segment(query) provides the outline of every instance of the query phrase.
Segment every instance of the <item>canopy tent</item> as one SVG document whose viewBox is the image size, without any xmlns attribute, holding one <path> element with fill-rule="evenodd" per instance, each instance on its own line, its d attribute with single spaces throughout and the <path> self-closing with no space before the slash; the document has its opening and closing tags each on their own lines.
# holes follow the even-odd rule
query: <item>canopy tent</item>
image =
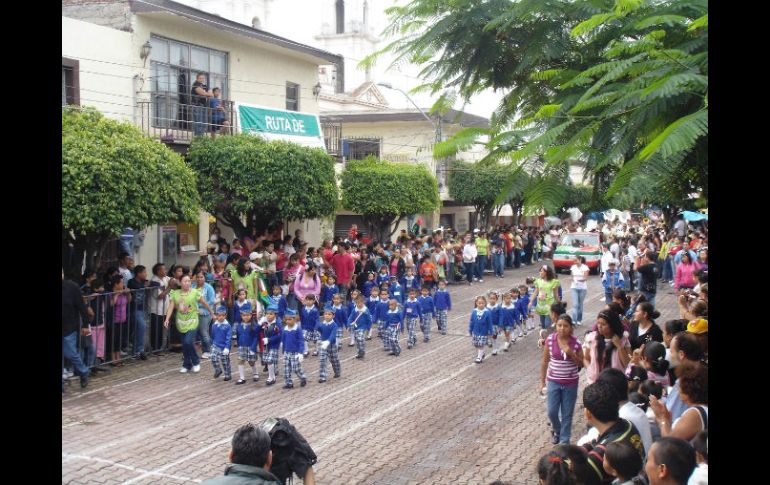
<svg viewBox="0 0 770 485">
<path fill-rule="evenodd" d="M 577 208 L 576 207 L 572 207 L 572 208 L 566 210 L 567 213 L 569 213 L 572 220 L 572 222 L 578 222 L 582 216 L 583 215 L 581 211 Z"/>
<path fill-rule="evenodd" d="M 544 222 L 546 226 L 553 226 L 551 225 L 561 226 L 562 222 L 560 218 L 552 216 L 548 216 L 550 217 L 545 217 Z"/>
<path fill-rule="evenodd" d="M 589 220 L 594 220 L 598 222 L 604 222 L 605 218 L 604 219 L 604 214 L 601 212 L 595 212 L 588 213 L 587 218 Z"/>
<path fill-rule="evenodd" d="M 703 214 L 695 212 L 689 211 L 684 211 L 680 214 L 682 214 L 684 219 L 689 222 L 699 221 L 704 220 L 708 221 L 708 214 Z"/>
</svg>

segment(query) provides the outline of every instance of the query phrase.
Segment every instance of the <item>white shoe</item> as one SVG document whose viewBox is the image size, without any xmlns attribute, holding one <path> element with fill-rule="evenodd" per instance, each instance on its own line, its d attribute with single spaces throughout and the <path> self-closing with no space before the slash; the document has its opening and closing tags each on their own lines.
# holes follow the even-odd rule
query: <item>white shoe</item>
<svg viewBox="0 0 770 485">
<path fill-rule="evenodd" d="M 192 368 L 192 372 L 194 373 L 198 373 L 200 370 L 200 365 L 194 365 Z"/>
<path fill-rule="evenodd" d="M 211 355 L 209 352 L 205 352 L 201 355 L 201 359 L 210 359 Z"/>
<path fill-rule="evenodd" d="M 187 373 L 189 372 L 187 368 L 182 367 L 180 370 L 180 373 Z"/>
<path fill-rule="evenodd" d="M 497 351 L 498 353 L 497 349 L 494 349 L 492 352 L 493 357 L 495 355 L 497 355 Z"/>
<path fill-rule="evenodd" d="M 481 284 L 482 283 L 484 282 L 483 278 L 478 280 Z"/>
<path fill-rule="evenodd" d="M 583 322 L 580 321 L 576 322 L 577 327 L 578 326 L 580 326 L 583 324 L 581 323 Z"/>
</svg>

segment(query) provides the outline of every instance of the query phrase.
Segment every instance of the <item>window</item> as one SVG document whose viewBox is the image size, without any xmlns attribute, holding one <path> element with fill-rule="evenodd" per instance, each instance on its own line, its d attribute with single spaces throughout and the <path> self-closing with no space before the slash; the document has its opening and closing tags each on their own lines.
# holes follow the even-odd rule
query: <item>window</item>
<svg viewBox="0 0 770 485">
<path fill-rule="evenodd" d="M 190 107 L 190 93 L 197 73 L 205 74 L 207 86 L 211 89 L 218 86 L 221 90 L 221 98 L 225 100 L 229 99 L 228 73 L 228 55 L 224 52 L 169 39 L 153 36 L 150 40 L 152 46 L 151 55 L 151 82 L 153 118 L 152 125 L 156 127 L 172 127 L 189 130 L 192 113 Z"/>
<path fill-rule="evenodd" d="M 79 106 L 80 104 L 79 89 L 79 61 L 62 57 L 62 106 L 74 105 Z"/>
<path fill-rule="evenodd" d="M 369 156 L 373 156 L 380 159 L 381 139 L 379 138 L 358 138 L 354 139 L 343 139 L 343 154 L 347 160 L 362 160 Z"/>
<path fill-rule="evenodd" d="M 286 85 L 286 109 L 292 111 L 299 111 L 299 107 L 300 87 L 298 84 L 287 82 Z"/>
</svg>

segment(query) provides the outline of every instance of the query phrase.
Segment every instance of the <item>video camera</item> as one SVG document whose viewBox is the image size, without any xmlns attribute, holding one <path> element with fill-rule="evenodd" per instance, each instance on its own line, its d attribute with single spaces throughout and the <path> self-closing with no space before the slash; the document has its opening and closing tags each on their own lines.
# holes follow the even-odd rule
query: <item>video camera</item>
<svg viewBox="0 0 770 485">
<path fill-rule="evenodd" d="M 271 448 L 273 456 L 270 472 L 278 478 L 285 485 L 294 472 L 303 480 L 308 470 L 317 462 L 317 456 L 304 438 L 289 421 L 283 418 L 268 418 L 259 426 L 269 434 L 271 441 Z"/>
</svg>

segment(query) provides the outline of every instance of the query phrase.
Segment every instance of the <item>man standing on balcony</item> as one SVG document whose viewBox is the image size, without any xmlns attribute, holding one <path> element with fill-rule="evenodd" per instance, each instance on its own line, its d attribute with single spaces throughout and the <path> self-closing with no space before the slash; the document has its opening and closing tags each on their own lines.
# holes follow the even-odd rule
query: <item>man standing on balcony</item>
<svg viewBox="0 0 770 485">
<path fill-rule="evenodd" d="M 208 97 L 213 97 L 213 93 L 209 92 L 206 84 L 206 76 L 202 73 L 198 73 L 196 77 L 196 82 L 192 84 L 191 95 L 191 101 L 193 114 L 194 128 L 194 135 L 197 136 L 203 135 L 206 131 L 205 123 L 208 117 L 207 116 Z"/>
</svg>

